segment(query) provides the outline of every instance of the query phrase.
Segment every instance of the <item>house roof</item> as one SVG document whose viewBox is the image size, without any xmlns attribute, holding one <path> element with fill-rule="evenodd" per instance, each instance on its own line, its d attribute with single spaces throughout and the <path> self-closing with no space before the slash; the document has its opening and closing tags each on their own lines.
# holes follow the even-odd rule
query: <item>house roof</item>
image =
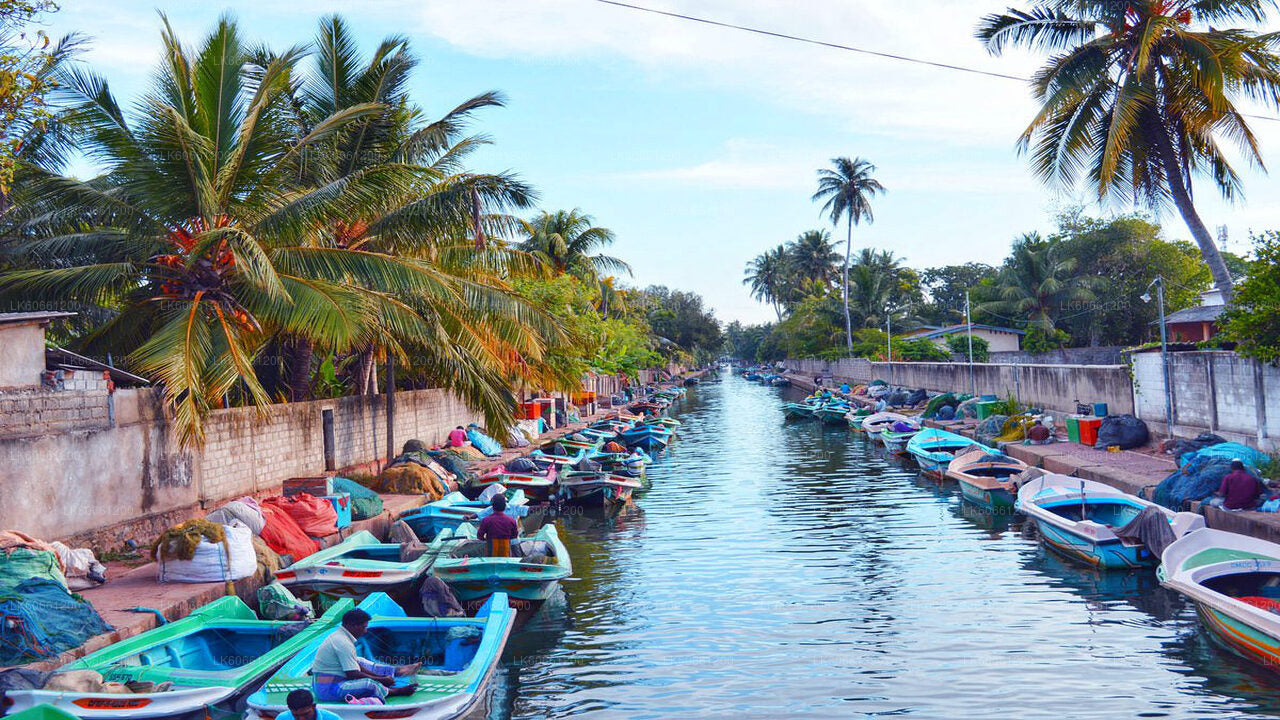
<svg viewBox="0 0 1280 720">
<path fill-rule="evenodd" d="M 1196 307 L 1188 308 L 1176 311 L 1166 316 L 1165 320 L 1166 324 L 1196 322 L 1211 322 L 1216 320 L 1225 309 L 1226 305 L 1203 305 Z"/>
<path fill-rule="evenodd" d="M 937 328 L 925 327 L 912 332 L 910 335 L 932 339 L 965 332 L 970 326 L 975 330 L 986 330 L 994 332 L 1001 332 L 1019 335 L 1025 335 L 1024 331 L 1011 328 L 975 323 L 971 325 L 960 324 Z"/>
<path fill-rule="evenodd" d="M 0 325 L 7 324 L 22 324 L 35 322 L 46 323 L 51 320 L 75 315 L 75 313 L 68 312 L 46 311 L 40 311 L 38 312 L 18 312 L 0 313 Z"/>
<path fill-rule="evenodd" d="M 67 368 L 96 370 L 109 372 L 112 379 L 118 386 L 132 387 L 151 385 L 150 381 L 145 378 L 129 373 L 121 369 L 58 347 L 46 348 L 46 364 L 52 368 Z"/>
</svg>

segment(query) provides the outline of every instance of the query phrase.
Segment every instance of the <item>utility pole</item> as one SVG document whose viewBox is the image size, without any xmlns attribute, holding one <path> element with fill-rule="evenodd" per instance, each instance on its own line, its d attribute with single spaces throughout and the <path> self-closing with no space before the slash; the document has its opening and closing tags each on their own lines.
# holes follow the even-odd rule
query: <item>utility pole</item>
<svg viewBox="0 0 1280 720">
<path fill-rule="evenodd" d="M 966 290 L 965 299 L 965 315 L 968 339 L 968 351 L 969 375 L 971 390 L 971 395 L 976 395 L 976 385 L 974 375 L 973 360 L 972 325 L 970 303 L 970 295 L 969 290 Z"/>
<path fill-rule="evenodd" d="M 1152 282 L 1156 286 L 1159 311 L 1159 317 L 1161 341 L 1161 351 L 1167 434 L 1167 440 L 1173 440 L 1173 421 L 1170 371 L 1168 359 L 1167 340 L 1167 332 L 1165 318 L 1165 308 L 1163 290 L 1163 280 L 1160 275 Z M 1257 400 L 1261 403 L 1261 397 Z"/>
</svg>

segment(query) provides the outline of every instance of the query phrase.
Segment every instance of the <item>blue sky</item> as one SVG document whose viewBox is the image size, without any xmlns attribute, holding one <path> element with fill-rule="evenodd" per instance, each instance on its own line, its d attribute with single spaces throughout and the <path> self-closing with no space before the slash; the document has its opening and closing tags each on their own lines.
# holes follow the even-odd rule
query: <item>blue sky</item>
<svg viewBox="0 0 1280 720">
<path fill-rule="evenodd" d="M 95 38 L 86 59 L 106 75 L 121 101 L 137 97 L 158 57 L 159 10 L 165 12 L 187 43 L 196 44 L 222 11 L 234 13 L 248 37 L 279 47 L 309 41 L 321 14 L 345 14 L 367 48 L 389 33 L 407 34 L 422 61 L 413 89 L 418 102 L 435 115 L 479 92 L 495 89 L 507 94 L 509 105 L 484 114 L 477 128 L 496 140 L 475 158 L 478 170 L 514 170 L 539 190 L 543 208 L 582 208 L 619 235 L 612 252 L 633 264 L 635 285 L 662 284 L 700 292 L 722 320 L 771 320 L 772 310 L 750 298 L 741 282 L 745 261 L 804 230 L 828 226 L 811 197 L 815 170 L 837 155 L 860 156 L 874 162 L 889 193 L 876 202 L 874 224 L 854 229 L 854 247 L 889 248 L 916 267 L 975 261 L 997 264 L 1020 232 L 1051 229 L 1056 210 L 1087 198 L 1042 187 L 1015 152 L 1014 142 L 1035 109 L 1022 83 L 906 64 L 648 15 L 587 0 L 375 0 L 357 3 L 325 0 L 188 3 L 67 0 L 49 21 L 51 34 L 77 30 Z M 1029 74 L 1037 58 L 1019 55 L 990 59 L 971 35 L 980 15 L 1004 8 L 1004 3 L 976 0 L 634 0 L 638 4 L 835 42 L 1014 74 Z M 1197 197 L 1207 225 L 1228 225 L 1232 251 L 1245 251 L 1248 231 L 1280 227 L 1280 185 L 1271 177 L 1249 170 L 1246 201 L 1228 207 L 1205 185 Z M 1280 146 L 1280 123 L 1257 122 L 1267 159 Z M 1179 219 L 1164 223 L 1171 239 L 1188 236 Z"/>
</svg>

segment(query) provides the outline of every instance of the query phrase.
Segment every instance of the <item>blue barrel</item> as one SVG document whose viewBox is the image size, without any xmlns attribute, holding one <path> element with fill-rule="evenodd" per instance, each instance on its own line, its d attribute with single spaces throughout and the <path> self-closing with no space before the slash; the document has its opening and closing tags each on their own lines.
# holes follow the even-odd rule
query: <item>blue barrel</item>
<svg viewBox="0 0 1280 720">
<path fill-rule="evenodd" d="M 1107 403 L 1093 403 L 1093 410 L 1095 417 L 1104 417 L 1108 415 L 1108 408 Z"/>
</svg>

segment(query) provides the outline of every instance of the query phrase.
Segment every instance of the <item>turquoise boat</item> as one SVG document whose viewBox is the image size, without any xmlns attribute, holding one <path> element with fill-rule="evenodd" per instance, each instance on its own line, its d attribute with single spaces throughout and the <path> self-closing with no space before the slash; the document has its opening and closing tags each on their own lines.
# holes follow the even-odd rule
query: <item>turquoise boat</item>
<svg viewBox="0 0 1280 720">
<path fill-rule="evenodd" d="M 76 720 L 76 716 L 70 713 L 48 704 L 40 704 L 26 710 L 11 714 L 3 715 L 8 720 Z"/>
<path fill-rule="evenodd" d="M 228 711 L 256 685 L 301 650 L 336 627 L 342 614 L 354 607 L 350 600 L 339 601 L 322 617 L 291 636 L 284 629 L 296 623 L 259 620 L 250 608 L 235 596 L 221 597 L 182 619 L 170 622 L 102 649 L 61 668 L 65 671 L 95 670 L 108 682 L 136 682 L 173 683 L 168 691 L 124 694 L 49 690 L 8 690 L 4 695 L 5 717 L 34 712 L 41 706 L 83 718 L 109 720 L 169 717 L 204 719 L 210 707 Z"/>
<path fill-rule="evenodd" d="M 1204 528 L 1186 534 L 1165 549 L 1157 576 L 1163 586 L 1179 592 L 1194 602 L 1202 624 L 1213 640 L 1230 651 L 1274 673 L 1280 665 L 1280 592 L 1280 545 L 1255 538 L 1219 530 Z"/>
<path fill-rule="evenodd" d="M 558 479 L 558 465 L 548 461 L 540 472 L 509 472 L 505 465 L 497 467 L 473 480 L 466 489 L 466 494 L 476 498 L 487 488 L 495 484 L 501 484 L 509 490 L 518 489 L 523 491 L 528 502 L 539 503 L 546 503 L 554 493 Z"/>
<path fill-rule="evenodd" d="M 826 424 L 836 425 L 847 424 L 846 415 L 850 412 L 851 408 L 849 404 L 841 402 L 831 402 L 816 407 L 813 412 L 814 417 Z"/>
<path fill-rule="evenodd" d="M 957 434 L 933 428 L 927 428 L 922 430 L 908 441 L 906 448 L 925 475 L 939 480 L 944 478 L 945 469 L 958 451 L 964 450 L 976 445 L 975 441 Z"/>
<path fill-rule="evenodd" d="M 616 474 L 605 470 L 591 471 L 566 470 L 560 477 L 558 496 L 563 503 L 573 505 L 605 507 L 625 504 L 630 501 L 633 493 L 644 488 L 639 476 Z"/>
<path fill-rule="evenodd" d="M 887 428 L 880 431 L 879 436 L 879 440 L 884 446 L 889 453 L 896 455 L 906 455 L 907 451 L 906 447 L 908 442 L 920 432 L 920 427 L 917 425 L 910 430 L 897 432 Z"/>
<path fill-rule="evenodd" d="M 789 420 L 796 419 L 804 419 L 813 417 L 815 408 L 811 405 L 804 403 L 787 403 L 782 406 L 782 410 L 785 418 Z"/>
<path fill-rule="evenodd" d="M 540 463 L 551 463 L 561 468 L 578 463 L 585 457 L 586 453 L 585 449 L 564 449 L 569 450 L 568 454 L 560 454 L 551 452 L 554 442 L 527 453 L 526 457 Z"/>
<path fill-rule="evenodd" d="M 563 580 L 572 574 L 572 563 L 568 551 L 559 538 L 554 525 L 546 525 L 530 536 L 523 536 L 512 543 L 514 557 L 489 557 L 487 543 L 476 539 L 476 525 L 464 524 L 456 530 L 442 532 L 433 543 L 438 557 L 430 570 L 449 586 L 460 601 L 473 603 L 498 592 L 506 592 L 512 605 L 524 609 L 534 609 L 552 595 Z"/>
<path fill-rule="evenodd" d="M 368 531 L 359 531 L 336 545 L 319 551 L 275 573 L 275 578 L 301 599 L 308 601 L 322 595 L 329 598 L 363 598 L 374 592 L 386 592 L 406 602 L 416 598 L 416 585 L 432 564 L 434 557 L 431 551 L 409 561 L 402 560 L 401 545 L 394 543 L 383 543 Z"/>
<path fill-rule="evenodd" d="M 1169 524 L 1175 539 L 1204 527 L 1204 517 L 1193 513 L 1176 512 L 1098 482 L 1035 470 L 1025 474 L 1017 495 L 1016 509 L 1035 522 L 1042 544 L 1070 558 L 1103 569 L 1130 569 L 1156 565 L 1161 559 L 1140 542 L 1119 536 L 1116 532 L 1150 507 L 1161 514 Z"/>
<path fill-rule="evenodd" d="M 473 617 L 429 618 L 410 616 L 388 596 L 375 592 L 358 606 L 372 616 L 367 633 L 356 642 L 359 655 L 379 663 L 398 665 L 421 662 L 422 666 L 416 675 L 396 678 L 397 685 L 416 684 L 418 689 L 409 696 L 387 698 L 384 705 L 321 703 L 317 707 L 335 714 L 342 720 L 367 720 L 371 718 L 431 720 L 467 717 L 484 704 L 487 690 L 516 621 L 516 612 L 509 607 L 506 595 L 496 592 Z M 286 699 L 291 690 L 312 688 L 310 669 L 324 636 L 310 643 L 248 698 L 247 720 L 271 720 L 287 710 Z"/>
<path fill-rule="evenodd" d="M 473 521 L 490 509 L 490 502 L 470 499 L 461 492 L 453 492 L 430 504 L 405 510 L 397 516 L 396 520 L 405 522 L 421 540 L 430 542 L 441 530 L 456 528 L 464 522 Z M 527 516 L 528 502 L 524 489 L 509 489 L 504 493 L 507 503 L 507 514 L 517 517 Z"/>
</svg>

